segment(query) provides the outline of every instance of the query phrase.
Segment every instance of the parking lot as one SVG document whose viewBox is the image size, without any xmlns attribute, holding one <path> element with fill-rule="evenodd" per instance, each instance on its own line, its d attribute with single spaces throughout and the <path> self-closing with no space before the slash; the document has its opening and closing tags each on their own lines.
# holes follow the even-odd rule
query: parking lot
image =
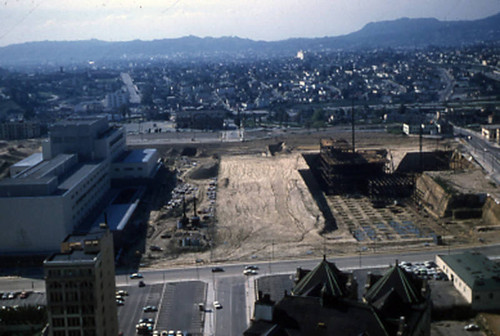
<svg viewBox="0 0 500 336">
<path fill-rule="evenodd" d="M 0 292 L 0 307 L 13 307 L 27 305 L 42 306 L 46 306 L 46 301 L 45 294 L 31 291 L 13 291 L 9 292 Z"/>
</svg>

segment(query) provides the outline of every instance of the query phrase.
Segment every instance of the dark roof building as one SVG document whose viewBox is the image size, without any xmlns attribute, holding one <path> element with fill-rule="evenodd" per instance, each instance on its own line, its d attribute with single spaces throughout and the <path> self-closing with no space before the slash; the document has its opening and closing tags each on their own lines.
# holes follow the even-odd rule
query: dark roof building
<svg viewBox="0 0 500 336">
<path fill-rule="evenodd" d="M 381 335 L 385 336 L 394 335 L 402 336 L 419 335 L 430 335 L 430 293 L 426 282 L 415 278 L 396 265 L 383 276 L 374 278 L 362 300 L 357 300 L 357 283 L 352 274 L 340 271 L 335 265 L 324 258 L 312 271 L 297 269 L 296 284 L 290 294 L 285 293 L 285 297 L 275 304 L 268 295 L 262 296 L 259 292 L 259 297 L 255 304 L 254 318 L 249 329 L 244 332 L 245 336 L 264 335 L 316 335 L 320 336 L 337 335 Z"/>
</svg>

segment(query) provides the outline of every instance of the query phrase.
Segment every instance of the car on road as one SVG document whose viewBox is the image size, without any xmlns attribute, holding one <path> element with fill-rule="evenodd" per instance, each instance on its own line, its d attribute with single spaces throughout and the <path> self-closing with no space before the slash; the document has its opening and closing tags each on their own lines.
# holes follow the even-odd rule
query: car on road
<svg viewBox="0 0 500 336">
<path fill-rule="evenodd" d="M 152 331 L 153 327 L 153 324 L 145 322 L 142 322 L 136 325 L 136 330 L 139 335 L 150 335 Z"/>
<path fill-rule="evenodd" d="M 244 275 L 255 275 L 259 273 L 256 270 L 252 269 L 245 269 L 243 272 Z"/>
<path fill-rule="evenodd" d="M 117 292 L 116 290 L 116 295 L 124 296 L 128 296 L 128 292 L 124 290 L 118 290 Z"/>
<path fill-rule="evenodd" d="M 156 306 L 147 306 L 143 307 L 143 312 L 157 312 L 158 310 Z"/>
<path fill-rule="evenodd" d="M 221 267 L 213 267 L 212 270 L 212 272 L 224 272 L 224 269 Z"/>
<path fill-rule="evenodd" d="M 139 279 L 143 278 L 143 275 L 140 273 L 134 273 L 129 276 L 131 280 L 132 279 Z"/>
<path fill-rule="evenodd" d="M 152 318 L 141 318 L 138 323 L 140 324 L 141 323 L 145 323 L 154 324 L 154 319 Z"/>
<path fill-rule="evenodd" d="M 222 309 L 222 306 L 219 301 L 214 301 L 214 302 L 213 304 L 215 309 Z"/>
<path fill-rule="evenodd" d="M 138 286 L 140 287 L 144 287 L 147 285 L 143 282 L 145 281 L 139 281 Z"/>
<path fill-rule="evenodd" d="M 116 299 L 117 306 L 123 306 L 124 305 L 124 301 L 119 299 Z"/>
<path fill-rule="evenodd" d="M 246 267 L 245 265 L 245 270 L 258 270 L 259 268 L 258 266 L 254 265 L 247 265 Z"/>
</svg>

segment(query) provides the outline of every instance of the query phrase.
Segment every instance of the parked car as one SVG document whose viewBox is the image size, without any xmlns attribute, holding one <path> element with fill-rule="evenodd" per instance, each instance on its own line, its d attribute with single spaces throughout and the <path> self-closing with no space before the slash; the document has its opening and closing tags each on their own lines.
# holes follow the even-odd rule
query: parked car
<svg viewBox="0 0 500 336">
<path fill-rule="evenodd" d="M 469 331 L 476 331 L 480 330 L 479 326 L 475 324 L 469 324 L 464 327 L 464 330 Z"/>
<path fill-rule="evenodd" d="M 150 246 L 150 250 L 153 251 L 162 251 L 164 250 L 160 247 L 155 245 L 151 245 L 153 246 Z"/>
</svg>

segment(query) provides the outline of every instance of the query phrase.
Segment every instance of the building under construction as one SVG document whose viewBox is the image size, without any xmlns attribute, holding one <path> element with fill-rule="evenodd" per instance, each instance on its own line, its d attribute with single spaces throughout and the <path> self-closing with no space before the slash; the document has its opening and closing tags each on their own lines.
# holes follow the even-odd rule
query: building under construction
<svg viewBox="0 0 500 336">
<path fill-rule="evenodd" d="M 387 157 L 387 151 L 384 149 L 372 150 L 357 150 L 344 139 L 337 140 L 331 139 L 320 139 L 320 146 L 319 171 L 327 194 L 362 194 L 370 196 L 374 200 L 391 197 L 404 197 L 412 194 L 414 183 L 413 178 L 403 175 L 388 174 L 389 161 Z"/>
</svg>

